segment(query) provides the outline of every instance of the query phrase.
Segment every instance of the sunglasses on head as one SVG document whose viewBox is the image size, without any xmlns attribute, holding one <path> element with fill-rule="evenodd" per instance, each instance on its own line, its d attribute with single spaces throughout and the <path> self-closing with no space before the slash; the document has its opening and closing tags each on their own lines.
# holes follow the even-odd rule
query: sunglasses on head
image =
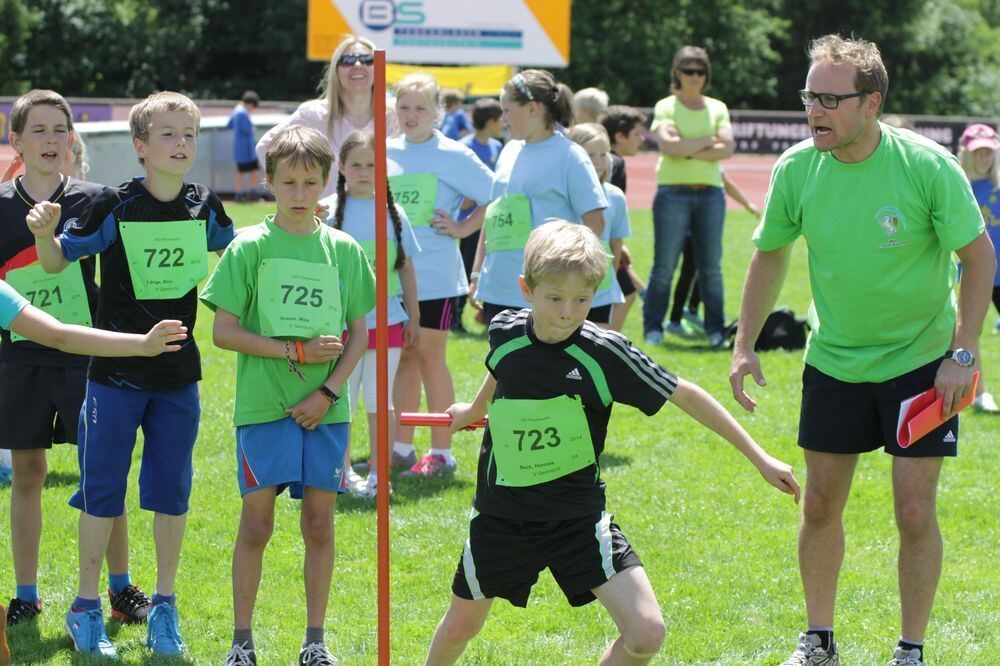
<svg viewBox="0 0 1000 666">
<path fill-rule="evenodd" d="M 706 69 L 700 68 L 678 68 L 680 72 L 686 75 L 691 76 L 706 76 L 707 72 Z"/>
<path fill-rule="evenodd" d="M 338 65 L 343 66 L 352 66 L 355 64 L 359 64 L 367 66 L 374 64 L 374 56 L 371 54 L 343 54 L 338 61 Z"/>
</svg>

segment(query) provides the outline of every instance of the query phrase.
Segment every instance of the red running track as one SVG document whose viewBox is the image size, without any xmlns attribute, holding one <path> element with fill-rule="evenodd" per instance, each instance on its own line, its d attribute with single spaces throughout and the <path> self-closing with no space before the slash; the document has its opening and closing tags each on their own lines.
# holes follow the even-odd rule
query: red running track
<svg viewBox="0 0 1000 666">
<path fill-rule="evenodd" d="M 726 174 L 744 193 L 747 199 L 761 208 L 766 194 L 772 168 L 776 160 L 776 155 L 763 155 L 738 154 L 722 163 Z M 625 157 L 628 176 L 627 200 L 630 208 L 637 209 L 651 209 L 656 187 L 656 168 L 657 153 L 645 152 L 632 157 Z M 740 209 L 740 205 L 731 199 L 727 199 L 729 209 Z"/>
</svg>

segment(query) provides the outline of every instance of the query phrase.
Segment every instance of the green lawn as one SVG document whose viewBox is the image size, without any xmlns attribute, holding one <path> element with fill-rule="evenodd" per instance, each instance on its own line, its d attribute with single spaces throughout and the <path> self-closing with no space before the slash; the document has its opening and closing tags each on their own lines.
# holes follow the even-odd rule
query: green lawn
<svg viewBox="0 0 1000 666">
<path fill-rule="evenodd" d="M 658 664 L 776 664 L 785 658 L 805 620 L 795 553 L 798 510 L 789 498 L 771 489 L 733 449 L 670 406 L 651 419 L 630 408 L 619 407 L 611 424 L 603 472 L 608 485 L 609 507 L 643 559 L 664 612 L 668 633 Z M 930 662 L 941 665 L 989 663 L 1000 651 L 1000 579 L 995 564 L 998 523 L 993 479 L 1000 459 L 1000 419 L 973 413 L 963 419 L 961 457 L 946 464 L 940 491 L 939 512 L 946 543 L 945 568 L 928 637 Z M 203 421 L 196 456 L 194 493 L 178 586 L 182 631 L 193 663 L 222 663 L 231 637 L 230 557 L 240 510 L 231 422 L 235 356 L 210 345 L 211 314 L 202 308 L 197 335 L 204 356 Z M 453 482 L 397 482 L 392 507 L 392 663 L 420 664 L 435 627 L 449 601 L 452 576 L 465 538 L 480 434 L 470 433 L 456 437 L 459 470 Z M 889 458 L 877 453 L 862 458 L 846 515 L 849 546 L 841 578 L 837 628 L 844 664 L 878 664 L 887 661 L 899 632 Z M 549 575 L 543 575 L 525 612 L 499 601 L 482 635 L 466 650 L 465 665 L 593 664 L 617 631 L 599 604 L 571 610 Z M 76 590 L 76 512 L 65 504 L 76 483 L 75 449 L 61 445 L 50 454 L 40 581 L 45 610 L 38 623 L 11 632 L 15 663 L 91 663 L 92 659 L 75 657 L 61 623 Z M 703 342 L 672 339 L 653 358 L 716 395 L 770 452 L 795 465 L 803 482 L 802 457 L 795 440 L 802 364 L 800 353 L 766 353 L 762 359 L 769 386 L 754 392 L 760 403 L 757 415 L 743 414 L 728 393 L 728 354 L 708 351 Z M 344 497 L 337 511 L 338 554 L 327 626 L 328 640 L 343 665 L 376 663 L 375 504 Z M 278 502 L 275 537 L 268 551 L 254 630 L 261 664 L 294 663 L 304 627 L 304 596 L 301 583 L 302 547 L 297 526 L 298 505 L 284 496 Z M 734 317 L 751 248 L 752 219 L 732 212 L 727 224 L 724 264 L 727 312 Z M 485 337 L 467 314 L 468 335 L 452 337 L 448 353 L 459 397 L 470 400 L 482 379 Z M 155 578 L 150 516 L 139 510 L 134 482 L 130 492 L 133 579 L 151 593 Z M 145 629 L 108 624 L 122 659 L 131 664 L 155 662 L 144 647 Z M 809 299 L 804 250 L 800 243 L 781 302 L 804 314 Z M 632 211 L 632 250 L 641 275 L 648 274 L 652 242 L 649 210 Z M 13 592 L 9 530 L 0 528 L 0 591 Z M 1000 335 L 983 335 L 983 355 L 999 390 Z M 266 207 L 231 204 L 229 209 L 242 224 L 255 223 Z M 640 312 L 632 312 L 625 332 L 634 339 L 641 338 Z M 9 489 L 0 490 L 0 516 L 8 515 Z M 418 433 L 418 450 L 428 447 L 427 431 Z"/>
</svg>

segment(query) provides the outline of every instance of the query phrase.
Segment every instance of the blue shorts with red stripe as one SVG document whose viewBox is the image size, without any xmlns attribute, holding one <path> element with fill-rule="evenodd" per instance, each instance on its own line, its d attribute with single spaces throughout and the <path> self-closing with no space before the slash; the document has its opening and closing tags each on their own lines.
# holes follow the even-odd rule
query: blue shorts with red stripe
<svg viewBox="0 0 1000 666">
<path fill-rule="evenodd" d="M 241 495 L 267 487 L 276 487 L 278 495 L 287 488 L 293 498 L 301 499 L 305 486 L 341 493 L 346 492 L 345 457 L 348 445 L 349 423 L 321 424 L 314 430 L 305 429 L 288 417 L 278 421 L 237 426 L 236 433 L 237 474 Z"/>
<path fill-rule="evenodd" d="M 88 380 L 83 406 L 79 416 L 78 455 L 80 474 L 79 487 L 69 501 L 70 505 L 96 517 L 115 517 L 123 514 L 127 482 L 137 431 L 141 427 L 144 438 L 139 483 L 141 509 L 171 515 L 184 515 L 188 510 L 192 481 L 193 448 L 197 437 L 201 411 L 197 382 L 177 389 L 147 390 L 113 387 Z"/>
</svg>

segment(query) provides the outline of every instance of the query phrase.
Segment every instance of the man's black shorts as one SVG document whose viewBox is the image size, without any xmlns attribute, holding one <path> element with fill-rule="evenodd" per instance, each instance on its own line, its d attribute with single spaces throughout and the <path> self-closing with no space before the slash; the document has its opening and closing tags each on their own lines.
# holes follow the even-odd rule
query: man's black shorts
<svg viewBox="0 0 1000 666">
<path fill-rule="evenodd" d="M 243 173 L 247 173 L 259 170 L 259 161 L 255 159 L 255 160 L 249 162 L 239 163 L 236 164 L 238 172 Z"/>
<path fill-rule="evenodd" d="M 586 319 L 596 324 L 609 324 L 611 320 L 612 310 L 612 304 L 608 304 L 603 306 L 593 307 L 589 312 Z"/>
<path fill-rule="evenodd" d="M 799 428 L 799 446 L 812 451 L 846 454 L 864 453 L 883 447 L 886 453 L 902 457 L 956 457 L 959 432 L 959 416 L 955 416 L 906 449 L 900 448 L 897 443 L 897 431 L 900 403 L 932 387 L 941 361 L 937 360 L 887 381 L 876 383 L 849 383 L 838 380 L 809 365 L 805 365 Z"/>
<path fill-rule="evenodd" d="M 85 394 L 87 368 L 42 367 L 8 362 L 0 362 L 0 448 L 15 449 L 48 449 L 55 443 L 76 443 L 80 410 Z"/>
<path fill-rule="evenodd" d="M 532 587 L 543 569 L 549 568 L 571 606 L 582 606 L 596 599 L 591 590 L 607 582 L 614 575 L 632 566 L 643 566 L 640 559 L 609 514 L 557 521 L 517 521 L 474 513 L 470 523 L 469 539 L 459 561 L 452 588 L 454 595 L 467 600 L 501 597 L 516 606 L 525 607 Z"/>
<path fill-rule="evenodd" d="M 616 273 L 616 278 L 622 290 L 624 296 L 628 296 L 637 291 L 628 270 L 624 267 L 619 267 Z"/>
</svg>

